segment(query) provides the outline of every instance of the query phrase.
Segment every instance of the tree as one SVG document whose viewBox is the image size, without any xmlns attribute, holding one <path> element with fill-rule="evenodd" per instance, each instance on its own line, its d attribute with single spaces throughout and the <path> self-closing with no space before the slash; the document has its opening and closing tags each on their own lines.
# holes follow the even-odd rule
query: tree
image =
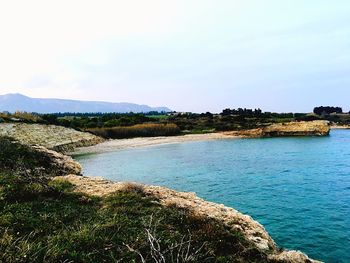
<svg viewBox="0 0 350 263">
<path fill-rule="evenodd" d="M 321 107 L 315 107 L 313 111 L 314 113 L 318 115 L 322 115 L 334 113 L 343 113 L 343 111 L 341 107 L 324 106 L 319 106 Z"/>
</svg>

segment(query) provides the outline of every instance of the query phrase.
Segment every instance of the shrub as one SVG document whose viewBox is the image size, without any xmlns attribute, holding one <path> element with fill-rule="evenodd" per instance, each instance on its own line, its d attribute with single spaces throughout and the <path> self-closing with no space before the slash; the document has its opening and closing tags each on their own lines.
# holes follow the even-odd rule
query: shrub
<svg viewBox="0 0 350 263">
<path fill-rule="evenodd" d="M 178 126 L 174 124 L 140 124 L 136 125 L 123 127 L 122 126 L 110 128 L 98 128 L 88 129 L 86 130 L 96 135 L 101 136 L 105 138 L 109 138 L 118 139 L 122 138 L 143 137 L 166 136 L 170 136 L 177 135 L 181 132 Z"/>
<path fill-rule="evenodd" d="M 36 123 L 42 121 L 42 119 L 39 115 L 32 113 L 18 111 L 11 115 L 15 118 L 17 118 L 25 122 L 34 123 Z"/>
</svg>

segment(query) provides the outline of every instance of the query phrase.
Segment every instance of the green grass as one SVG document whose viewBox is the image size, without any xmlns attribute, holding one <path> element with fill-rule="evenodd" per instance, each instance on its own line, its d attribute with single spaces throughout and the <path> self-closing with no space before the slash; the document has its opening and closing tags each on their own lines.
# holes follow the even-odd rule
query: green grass
<svg viewBox="0 0 350 263">
<path fill-rule="evenodd" d="M 130 190 L 116 193 L 106 198 L 98 198 L 72 192 L 72 186 L 66 182 L 50 182 L 50 188 L 21 189 L 21 193 L 8 195 L 2 194 L 0 202 L 0 262 L 112 262 L 118 260 L 122 262 L 141 262 L 141 256 L 148 262 L 153 262 L 151 244 L 147 239 L 153 235 L 158 241 L 160 252 L 170 263 L 172 257 L 177 257 L 179 252 L 182 256 L 181 262 L 243 262 L 248 256 L 252 262 L 263 262 L 266 258 L 252 247 L 237 233 L 229 230 L 219 222 L 195 216 L 191 212 L 174 207 L 162 207 L 154 197 L 147 196 L 140 191 L 134 191 Z M 2 183 L 11 184 L 10 176 L 1 174 Z M 188 249 L 188 261 L 184 261 Z M 2 193 L 7 190 L 1 189 Z"/>
<path fill-rule="evenodd" d="M 7 166 L 0 169 L 0 262 L 10 263 L 15 262 L 267 262 L 266 255 L 258 251 L 237 232 L 233 231 L 218 221 L 197 216 L 190 211 L 174 207 L 163 207 L 155 197 L 146 195 L 141 187 L 129 187 L 124 190 L 103 198 L 98 198 L 75 192 L 73 186 L 67 181 L 53 180 L 44 180 L 35 173 L 21 171 L 22 168 Z M 27 154 L 30 149 L 22 145 L 20 149 L 18 143 L 12 143 L 9 147 L 1 149 L 3 156 L 10 152 L 20 150 L 10 162 L 17 162 L 16 158 L 24 161 L 24 165 L 31 171 L 35 170 L 32 166 L 37 164 L 22 156 Z"/>
</svg>

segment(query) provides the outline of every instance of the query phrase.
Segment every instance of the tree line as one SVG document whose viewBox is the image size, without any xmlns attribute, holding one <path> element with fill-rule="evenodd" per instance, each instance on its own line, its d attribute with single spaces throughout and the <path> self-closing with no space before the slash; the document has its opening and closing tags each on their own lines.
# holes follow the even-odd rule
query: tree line
<svg viewBox="0 0 350 263">
<path fill-rule="evenodd" d="M 325 106 L 318 106 L 320 107 L 315 107 L 313 111 L 315 114 L 320 115 L 330 114 L 335 113 L 339 114 L 343 113 L 343 111 L 341 107 Z"/>
</svg>

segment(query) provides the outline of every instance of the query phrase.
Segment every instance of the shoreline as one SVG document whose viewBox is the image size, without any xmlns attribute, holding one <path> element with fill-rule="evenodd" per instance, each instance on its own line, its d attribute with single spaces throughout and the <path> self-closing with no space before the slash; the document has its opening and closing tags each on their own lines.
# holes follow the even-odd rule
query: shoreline
<svg viewBox="0 0 350 263">
<path fill-rule="evenodd" d="M 331 125 L 331 129 L 346 129 L 344 130 L 349 129 L 350 129 L 350 125 Z"/>
<path fill-rule="evenodd" d="M 73 155 L 96 154 L 117 151 L 120 150 L 161 145 L 180 143 L 188 142 L 205 141 L 224 139 L 253 138 L 274 137 L 276 132 L 276 131 L 281 133 L 275 137 L 296 136 L 308 136 L 313 135 L 320 136 L 329 134 L 330 126 L 317 123 L 310 127 L 307 127 L 305 123 L 298 122 L 298 126 L 294 127 L 296 123 L 285 125 L 275 124 L 265 128 L 261 128 L 239 131 L 230 131 L 199 134 L 192 134 L 173 136 L 144 137 L 140 137 L 125 139 L 112 139 L 90 146 L 76 148 L 72 151 L 66 154 Z M 323 131 L 323 126 L 327 127 Z M 332 127 L 333 129 L 337 127 Z"/>
<path fill-rule="evenodd" d="M 222 204 L 208 201 L 199 197 L 193 192 L 185 192 L 173 190 L 167 187 L 126 182 L 114 182 L 101 177 L 79 176 L 71 174 L 64 176 L 57 176 L 53 180 L 61 180 L 70 182 L 74 187 L 74 191 L 100 197 L 105 197 L 113 193 L 127 189 L 141 189 L 146 195 L 158 198 L 158 203 L 164 207 L 176 207 L 179 209 L 184 209 L 190 211 L 195 215 L 204 218 L 209 218 L 217 220 L 231 230 L 238 232 L 259 251 L 266 253 L 269 262 L 284 263 L 288 263 L 292 262 L 299 263 L 323 263 L 320 261 L 309 258 L 306 254 L 298 250 L 292 250 L 280 248 L 273 239 L 262 224 L 252 218 L 250 215 L 244 214 L 234 208 L 226 206 Z"/>
<path fill-rule="evenodd" d="M 174 136 L 148 137 L 141 137 L 126 139 L 112 139 L 92 146 L 76 148 L 74 151 L 69 153 L 69 155 L 95 154 L 102 153 L 110 152 L 127 149 L 133 148 L 146 147 L 160 145 L 173 144 L 187 142 L 205 141 L 223 139 L 231 139 L 242 138 L 242 136 L 234 135 L 229 132 L 221 132 L 219 133 L 193 134 Z"/>
</svg>

